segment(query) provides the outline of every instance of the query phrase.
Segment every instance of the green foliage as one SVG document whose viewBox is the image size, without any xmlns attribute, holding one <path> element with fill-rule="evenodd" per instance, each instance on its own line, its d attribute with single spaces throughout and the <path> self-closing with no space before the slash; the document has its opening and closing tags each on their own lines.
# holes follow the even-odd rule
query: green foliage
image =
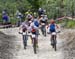
<svg viewBox="0 0 75 59">
<path fill-rule="evenodd" d="M 69 28 L 75 28 L 75 20 L 69 20 L 67 23 L 66 27 Z"/>
<path fill-rule="evenodd" d="M 27 0 L 30 4 L 32 7 L 31 9 L 34 9 L 32 10 L 36 12 L 39 8 L 40 7 L 42 7 L 46 2 L 46 0 L 42 1 L 44 0 Z"/>
<path fill-rule="evenodd" d="M 33 11 L 37 11 L 39 7 L 41 7 L 47 10 L 46 11 L 46 12 L 49 18 L 55 18 L 60 17 L 65 15 L 70 16 L 74 16 L 75 14 L 75 0 L 0 0 L 0 13 L 1 13 L 3 9 L 7 9 L 8 11 L 8 13 L 13 13 L 14 14 L 15 13 L 17 9 L 21 11 L 23 13 L 24 13 L 29 9 Z"/>
<path fill-rule="evenodd" d="M 45 3 L 42 7 L 47 10 L 48 17 L 51 18 L 55 18 L 65 16 L 75 16 L 75 3 L 74 5 L 75 1 L 75 0 L 47 0 L 46 5 Z"/>
<path fill-rule="evenodd" d="M 60 21 L 55 22 L 58 24 L 62 24 L 60 25 L 63 26 L 65 28 L 75 28 L 75 20 L 68 19 L 64 19 Z"/>
<path fill-rule="evenodd" d="M 9 15 L 13 15 L 13 18 L 16 11 L 17 10 L 18 10 L 22 13 L 24 14 L 27 10 L 32 10 L 34 13 L 36 10 L 36 13 L 39 7 L 40 7 L 46 10 L 46 14 L 48 15 L 48 18 L 52 18 L 56 19 L 56 18 L 64 16 L 75 16 L 75 0 L 0 0 L 0 13 L 2 13 L 2 10 L 6 9 L 8 11 Z M 0 17 L 1 19 L 1 15 Z"/>
</svg>

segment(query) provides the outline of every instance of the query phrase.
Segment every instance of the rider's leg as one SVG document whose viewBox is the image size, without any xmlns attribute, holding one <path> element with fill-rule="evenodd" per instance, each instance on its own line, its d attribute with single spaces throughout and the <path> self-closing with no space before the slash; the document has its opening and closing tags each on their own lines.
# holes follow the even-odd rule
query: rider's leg
<svg viewBox="0 0 75 59">
<path fill-rule="evenodd" d="M 46 36 L 46 28 L 44 28 L 44 36 Z"/>
<path fill-rule="evenodd" d="M 52 34 L 50 38 L 51 44 L 52 46 L 53 44 L 53 36 Z"/>
<path fill-rule="evenodd" d="M 43 35 L 46 36 L 46 28 L 44 24 L 43 27 Z"/>
<path fill-rule="evenodd" d="M 42 28 L 42 34 L 45 35 L 45 31 L 44 33 L 45 29 L 43 25 Z"/>
<path fill-rule="evenodd" d="M 26 48 L 27 44 L 27 39 L 26 35 L 23 35 L 23 40 L 24 48 Z"/>
<path fill-rule="evenodd" d="M 41 27 L 41 31 L 43 35 L 43 27 Z"/>
<path fill-rule="evenodd" d="M 31 35 L 30 34 L 31 42 L 33 45 L 33 40 Z"/>
</svg>

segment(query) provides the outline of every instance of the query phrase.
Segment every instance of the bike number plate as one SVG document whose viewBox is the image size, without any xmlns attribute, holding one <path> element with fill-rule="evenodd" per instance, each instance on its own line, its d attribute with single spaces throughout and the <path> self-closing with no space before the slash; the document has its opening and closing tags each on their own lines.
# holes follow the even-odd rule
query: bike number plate
<svg viewBox="0 0 75 59">
<path fill-rule="evenodd" d="M 37 35 L 33 35 L 32 33 L 32 38 L 35 38 L 36 36 Z"/>
<path fill-rule="evenodd" d="M 52 35 L 56 35 L 56 32 L 53 32 Z"/>
<path fill-rule="evenodd" d="M 42 25 L 45 25 L 45 23 L 42 23 Z"/>
<path fill-rule="evenodd" d="M 23 35 L 26 35 L 26 32 L 23 32 Z"/>
</svg>

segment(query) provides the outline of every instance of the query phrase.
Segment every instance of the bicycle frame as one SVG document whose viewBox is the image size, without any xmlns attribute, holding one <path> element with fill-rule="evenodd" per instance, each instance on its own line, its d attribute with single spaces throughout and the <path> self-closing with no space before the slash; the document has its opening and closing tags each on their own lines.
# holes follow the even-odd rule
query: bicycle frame
<svg viewBox="0 0 75 59">
<path fill-rule="evenodd" d="M 57 42 L 56 37 L 56 33 L 52 33 L 51 38 L 51 44 L 52 46 L 55 50 L 56 52 L 56 46 Z"/>
<path fill-rule="evenodd" d="M 28 38 L 27 31 L 25 32 L 19 32 L 19 34 L 22 34 L 23 38 L 24 49 L 26 49 L 27 43 Z"/>
</svg>

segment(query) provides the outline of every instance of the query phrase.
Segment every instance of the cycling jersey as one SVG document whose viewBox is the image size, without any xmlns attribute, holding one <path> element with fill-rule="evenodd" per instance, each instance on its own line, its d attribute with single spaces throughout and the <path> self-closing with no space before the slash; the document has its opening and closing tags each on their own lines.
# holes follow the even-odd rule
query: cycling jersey
<svg viewBox="0 0 75 59">
<path fill-rule="evenodd" d="M 35 20 L 33 21 L 35 26 L 38 27 L 39 27 L 39 23 L 37 19 L 33 19 Z"/>
<path fill-rule="evenodd" d="M 27 29 L 28 25 L 27 26 L 26 22 L 24 22 L 20 25 L 22 26 L 22 30 L 24 33 Z"/>
<path fill-rule="evenodd" d="M 46 24 L 46 19 L 42 17 L 40 20 L 40 22 Z"/>
<path fill-rule="evenodd" d="M 53 24 L 49 24 L 48 28 L 50 32 L 56 32 L 56 29 L 60 28 L 54 23 Z"/>
<path fill-rule="evenodd" d="M 55 24 L 50 24 L 50 30 L 49 28 L 50 32 L 55 32 L 56 31 L 55 28 Z"/>
<path fill-rule="evenodd" d="M 32 33 L 33 34 L 39 34 L 37 32 L 38 28 L 37 25 L 36 27 L 33 21 L 28 28 L 28 31 Z"/>
</svg>

